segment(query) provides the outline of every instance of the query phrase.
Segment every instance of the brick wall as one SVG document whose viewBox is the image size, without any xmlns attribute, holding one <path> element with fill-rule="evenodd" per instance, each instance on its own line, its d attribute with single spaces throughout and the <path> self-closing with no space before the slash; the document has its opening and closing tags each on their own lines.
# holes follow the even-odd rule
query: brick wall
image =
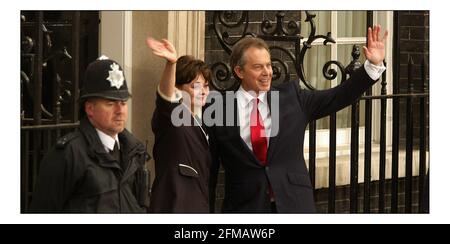
<svg viewBox="0 0 450 244">
<path fill-rule="evenodd" d="M 408 89 L 408 63 L 411 58 L 414 64 L 412 74 L 413 88 L 414 92 L 421 93 L 423 85 L 421 67 L 423 61 L 425 65 L 426 85 L 426 89 L 428 92 L 429 82 L 429 11 L 399 11 L 399 16 L 400 34 L 398 32 L 400 48 L 400 55 L 399 59 L 400 65 L 400 81 L 399 85 L 400 93 L 407 93 Z M 400 140 L 402 147 L 405 143 L 406 123 L 406 100 L 400 100 Z M 419 131 L 419 113 L 420 109 L 419 104 L 419 99 L 413 99 L 413 112 L 415 147 L 418 147 Z M 426 114 L 427 120 L 429 122 L 429 110 L 427 109 Z M 429 123 L 427 122 L 427 134 L 428 136 Z M 427 101 L 427 108 L 429 103 Z"/>
</svg>

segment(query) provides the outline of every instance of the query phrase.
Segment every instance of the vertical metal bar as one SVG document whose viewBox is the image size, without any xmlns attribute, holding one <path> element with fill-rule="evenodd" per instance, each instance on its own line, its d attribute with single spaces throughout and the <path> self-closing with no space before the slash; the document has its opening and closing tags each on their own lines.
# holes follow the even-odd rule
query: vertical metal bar
<svg viewBox="0 0 450 244">
<path fill-rule="evenodd" d="M 379 189 L 378 200 L 379 198 L 378 207 L 378 213 L 385 213 L 385 183 L 386 153 L 386 111 L 387 107 L 386 98 L 383 98 L 380 100 L 381 104 L 380 129 L 380 155 L 379 178 Z M 386 86 L 387 86 L 386 77 L 386 72 L 384 72 L 382 76 L 381 87 L 381 95 L 386 95 L 387 91 Z M 386 67 L 386 62 L 384 62 L 384 63 Z"/>
<path fill-rule="evenodd" d="M 45 131 L 46 132 L 45 141 L 45 147 L 43 148 L 43 152 L 44 154 L 49 151 L 51 147 L 54 140 L 52 136 L 52 134 L 53 130 L 49 129 L 43 131 L 43 132 Z"/>
<path fill-rule="evenodd" d="M 393 120 L 392 129 L 393 133 L 392 140 L 392 173 L 391 196 L 391 213 L 398 213 L 398 179 L 399 141 L 399 102 L 398 98 L 393 98 Z M 394 11 L 394 27 L 393 38 L 394 42 L 393 46 L 395 50 L 393 56 L 393 94 L 399 94 L 400 70 L 400 30 L 399 11 Z"/>
<path fill-rule="evenodd" d="M 80 11 L 75 11 L 73 16 L 72 25 L 72 64 L 73 80 L 73 84 L 72 91 L 73 89 L 72 104 L 72 122 L 78 121 L 78 104 L 77 100 L 79 95 L 79 67 L 80 45 Z"/>
<path fill-rule="evenodd" d="M 29 151 L 29 133 L 31 133 L 27 130 L 21 132 L 22 136 L 21 149 L 21 199 L 21 212 L 27 212 L 28 210 L 29 197 L 28 193 L 30 192 L 29 185 Z"/>
<path fill-rule="evenodd" d="M 53 124 L 58 124 L 59 118 L 61 113 L 60 112 L 60 104 L 59 100 L 60 96 L 60 85 L 57 78 L 58 72 L 57 64 L 58 60 L 56 60 L 56 56 L 53 57 L 48 60 L 47 61 L 47 66 L 52 65 L 54 72 L 52 72 L 52 76 L 50 80 L 44 80 L 44 82 L 49 83 L 50 81 L 53 88 L 52 93 L 52 98 L 51 103 L 53 116 L 52 121 Z M 49 49 L 51 54 L 51 52 L 52 47 L 51 46 L 47 44 L 47 49 Z M 44 134 L 43 132 L 43 136 L 44 138 Z"/>
<path fill-rule="evenodd" d="M 56 121 L 55 119 L 55 124 L 59 124 L 60 123 L 61 107 L 61 102 L 59 101 L 57 101 L 57 105 L 56 109 L 57 109 L 55 114 L 57 117 Z M 62 137 L 61 136 L 61 132 L 60 134 L 61 130 L 60 129 L 56 129 L 56 138 Z"/>
<path fill-rule="evenodd" d="M 405 171 L 405 213 L 412 213 L 412 182 L 413 146 L 413 108 L 412 97 L 408 95 L 406 106 L 406 160 Z M 408 64 L 408 94 L 412 94 L 413 90 L 413 73 L 412 75 L 413 67 L 413 61 L 410 56 Z"/>
<path fill-rule="evenodd" d="M 39 10 L 36 14 L 36 39 L 35 47 L 36 53 L 36 59 L 34 64 L 35 66 L 35 73 L 33 78 L 34 82 L 34 87 L 33 120 L 35 125 L 41 125 L 41 116 L 42 110 L 41 112 L 42 96 L 42 74 L 43 52 L 43 12 Z"/>
<path fill-rule="evenodd" d="M 364 208 L 364 213 L 370 213 L 370 195 L 371 191 L 370 187 L 371 179 L 371 158 L 372 150 L 371 146 L 372 146 L 371 142 L 372 136 L 371 137 L 372 129 L 372 101 L 369 99 L 365 101 L 365 148 L 364 152 L 365 156 L 364 161 L 364 205 L 363 210 Z M 370 93 L 366 93 L 366 95 L 371 95 L 371 91 Z"/>
<path fill-rule="evenodd" d="M 426 166 L 426 119 L 427 121 L 426 114 L 426 108 L 425 97 L 421 97 L 420 100 L 420 117 L 419 115 L 420 121 L 420 152 L 419 156 L 420 160 L 419 165 L 419 210 L 422 214 L 426 212 L 425 205 L 428 205 L 424 202 L 427 201 L 425 193 L 429 190 L 425 188 Z M 425 61 L 425 57 L 423 57 L 421 65 L 422 90 L 422 94 L 426 92 L 426 78 Z"/>
<path fill-rule="evenodd" d="M 36 59 L 34 65 L 35 65 L 34 86 L 34 92 L 33 115 L 33 123 L 36 125 L 40 125 L 42 122 L 42 112 L 41 108 L 42 100 L 42 93 L 43 53 L 43 33 L 44 15 L 42 11 L 38 11 L 36 14 L 36 45 Z M 37 177 L 39 159 L 40 145 L 40 138 L 39 130 L 32 132 L 33 144 L 31 150 L 33 152 L 31 170 L 31 188 L 27 193 L 31 193 L 34 189 L 35 181 Z"/>
<path fill-rule="evenodd" d="M 32 167 L 31 165 L 32 170 L 31 175 L 32 173 L 31 182 L 31 188 L 30 192 L 34 191 L 35 184 L 37 177 L 39 169 L 39 165 L 41 138 L 41 130 L 32 130 L 31 134 L 32 132 L 33 145 L 31 150 L 32 154 Z"/>
<path fill-rule="evenodd" d="M 358 178 L 359 144 L 359 101 L 352 104 L 351 111 L 351 163 L 350 178 L 350 212 L 355 214 L 358 210 Z"/>
<path fill-rule="evenodd" d="M 24 107 L 23 102 L 23 96 L 25 87 L 24 83 L 26 82 L 22 82 L 22 75 L 20 79 L 21 80 L 20 85 L 20 120 L 22 126 L 24 124 L 23 121 L 23 120 L 25 117 Z M 23 44 L 22 43 L 24 38 L 24 28 L 23 23 L 26 21 L 24 13 L 22 11 L 20 12 L 21 22 L 20 20 L 21 26 L 21 31 L 20 29 L 21 35 L 21 54 L 20 58 L 21 66 L 23 65 L 24 61 L 24 54 L 23 56 L 24 51 L 22 47 L 23 47 Z M 21 73 L 22 71 L 22 66 L 21 68 Z M 21 208 L 22 209 L 23 209 L 22 205 Z"/>
<path fill-rule="evenodd" d="M 55 75 L 52 80 L 54 89 L 53 97 L 52 101 L 53 111 L 53 123 L 55 124 L 59 124 L 61 113 L 61 103 L 59 97 L 60 99 L 60 85 L 56 77 L 56 72 Z M 57 70 L 55 61 L 52 61 L 55 71 Z"/>
<path fill-rule="evenodd" d="M 316 157 L 316 121 L 311 121 L 309 125 L 309 171 L 311 182 L 313 189 L 315 189 L 315 177 Z"/>
<path fill-rule="evenodd" d="M 366 21 L 367 27 L 372 27 L 373 25 L 373 11 L 367 11 L 366 17 Z M 367 31 L 367 28 L 366 29 Z"/>
<path fill-rule="evenodd" d="M 332 113 L 330 117 L 330 132 L 329 145 L 330 143 L 329 150 L 329 178 L 328 201 L 328 212 L 330 213 L 334 213 L 335 211 L 335 202 L 336 198 L 335 194 L 336 188 L 336 135 L 337 131 L 336 124 L 336 113 Z"/>
<path fill-rule="evenodd" d="M 371 191 L 370 187 L 371 179 L 371 156 L 372 152 L 371 148 L 372 144 L 371 145 L 372 137 L 372 100 L 368 98 L 365 102 L 365 144 L 364 155 L 365 155 L 364 162 L 364 192 L 363 209 L 364 213 L 370 213 L 370 195 Z M 370 10 L 367 14 L 367 25 L 372 26 L 373 24 L 373 14 Z M 372 95 L 372 91 L 370 87 L 366 92 L 367 97 L 368 96 Z M 367 41 L 366 44 L 367 46 Z"/>
</svg>

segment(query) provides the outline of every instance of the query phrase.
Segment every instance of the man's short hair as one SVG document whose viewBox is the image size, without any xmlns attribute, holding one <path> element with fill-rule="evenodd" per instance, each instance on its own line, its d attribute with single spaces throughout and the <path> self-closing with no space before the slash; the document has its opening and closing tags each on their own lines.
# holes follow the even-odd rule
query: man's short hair
<svg viewBox="0 0 450 244">
<path fill-rule="evenodd" d="M 244 55 L 245 51 L 250 48 L 253 47 L 260 49 L 264 49 L 270 52 L 269 48 L 266 42 L 263 40 L 259 38 L 253 37 L 245 37 L 240 40 L 233 46 L 231 55 L 230 56 L 230 66 L 232 70 L 233 74 L 237 80 L 240 80 L 238 76 L 236 75 L 234 71 L 234 67 L 237 66 L 243 67 L 245 65 L 246 61 Z"/>
</svg>

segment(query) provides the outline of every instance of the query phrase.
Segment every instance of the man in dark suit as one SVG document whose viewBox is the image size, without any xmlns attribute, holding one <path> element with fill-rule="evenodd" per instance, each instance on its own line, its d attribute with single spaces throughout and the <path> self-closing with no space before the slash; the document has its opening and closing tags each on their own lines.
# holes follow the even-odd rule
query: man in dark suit
<svg viewBox="0 0 450 244">
<path fill-rule="evenodd" d="M 214 209 L 215 189 L 220 162 L 225 170 L 225 195 L 222 210 L 226 212 L 268 213 L 272 212 L 287 213 L 315 213 L 313 191 L 305 163 L 302 149 L 306 127 L 309 122 L 328 115 L 341 109 L 353 102 L 378 80 L 385 68 L 382 63 L 385 56 L 384 43 L 387 32 L 380 38 L 380 26 L 368 29 L 368 46 L 363 48 L 367 59 L 363 67 L 355 71 L 351 78 L 334 88 L 320 91 L 301 90 L 297 81 L 285 83 L 277 87 L 271 87 L 272 73 L 271 59 L 268 46 L 263 40 L 256 38 L 244 38 L 234 45 L 230 59 L 230 64 L 237 79 L 242 82 L 234 97 L 234 107 L 224 105 L 224 114 L 231 114 L 227 111 L 234 109 L 234 115 L 238 120 L 233 126 L 217 125 L 210 127 L 211 145 L 215 160 L 211 169 L 211 209 Z M 227 121 L 231 119 L 225 115 Z"/>
</svg>

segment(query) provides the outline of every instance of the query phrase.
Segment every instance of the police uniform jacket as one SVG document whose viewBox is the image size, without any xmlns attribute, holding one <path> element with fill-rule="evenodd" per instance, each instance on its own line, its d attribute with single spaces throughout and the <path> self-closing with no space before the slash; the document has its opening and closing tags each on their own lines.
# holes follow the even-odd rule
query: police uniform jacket
<svg viewBox="0 0 450 244">
<path fill-rule="evenodd" d="M 79 129 L 59 139 L 55 147 L 43 159 L 30 208 L 31 212 L 65 212 L 88 213 L 135 213 L 144 212 L 143 202 L 140 203 L 139 194 L 145 191 L 145 185 L 146 179 L 142 179 L 142 173 L 144 169 L 147 154 L 144 147 L 132 134 L 125 130 L 118 135 L 121 146 L 121 156 L 124 167 L 107 152 L 101 142 L 95 129 L 86 118 L 80 120 Z"/>
</svg>

